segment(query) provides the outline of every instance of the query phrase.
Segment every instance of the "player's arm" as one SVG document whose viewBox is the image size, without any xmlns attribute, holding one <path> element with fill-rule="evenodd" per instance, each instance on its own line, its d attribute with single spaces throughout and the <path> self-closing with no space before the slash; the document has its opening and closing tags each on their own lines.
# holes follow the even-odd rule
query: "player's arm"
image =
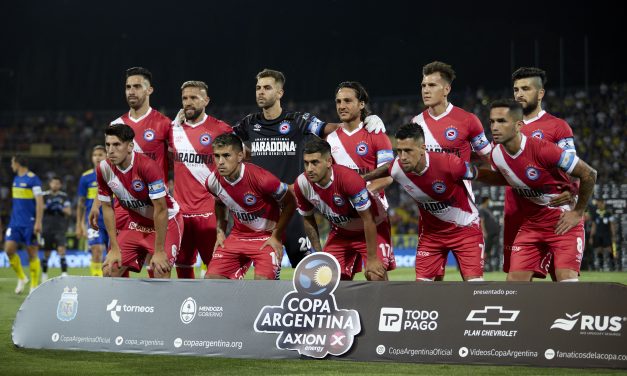
<svg viewBox="0 0 627 376">
<path fill-rule="evenodd" d="M 62 210 L 64 214 L 68 217 L 70 217 L 72 213 L 71 212 L 71 204 L 70 202 L 66 200 L 64 203 L 64 206 Z"/>
<path fill-rule="evenodd" d="M 286 191 L 278 202 L 282 209 L 281 210 L 280 216 L 271 236 L 263 245 L 270 245 L 277 253 L 279 260 L 281 260 L 283 251 L 281 238 L 296 209 L 296 201 L 292 192 L 290 192 L 285 183 L 280 183 L 286 187 L 278 189 L 280 190 L 284 189 Z M 278 196 L 275 192 L 275 198 Z"/>
<path fill-rule="evenodd" d="M 387 178 L 385 177 L 390 177 L 389 169 L 391 162 L 388 162 L 367 173 L 366 174 L 360 176 L 366 181 L 372 181 L 376 179 Z"/>
<path fill-rule="evenodd" d="M 389 186 L 393 181 L 392 177 L 385 177 L 383 178 L 375 179 L 370 182 L 367 187 L 369 191 L 373 193 L 377 193 L 383 190 Z"/>
<path fill-rule="evenodd" d="M 317 224 L 314 214 L 313 213 L 309 215 L 303 215 L 304 230 L 311 243 L 312 248 L 317 252 L 321 252 L 322 250 L 319 234 L 319 230 Z"/>
<path fill-rule="evenodd" d="M 45 204 L 44 203 L 43 194 L 41 193 L 39 194 L 35 194 L 36 208 L 36 212 L 34 228 L 34 232 L 37 233 L 41 233 L 42 229 L 42 222 Z"/>
<path fill-rule="evenodd" d="M 85 206 L 86 198 L 81 196 L 82 197 L 78 197 L 76 213 L 76 234 L 78 238 L 82 238 L 86 236 L 84 223 L 83 220 L 85 213 Z"/>
<path fill-rule="evenodd" d="M 497 171 L 492 170 L 488 168 L 477 168 L 473 166 L 475 170 L 475 174 L 474 180 L 479 181 L 488 185 L 493 185 L 498 186 L 509 185 L 507 181 L 501 173 Z"/>
<path fill-rule="evenodd" d="M 382 134 L 374 138 L 377 151 L 376 155 L 377 159 L 377 167 L 385 166 L 389 167 L 389 163 L 394 162 L 394 157 L 392 145 L 387 135 Z M 391 185 L 393 181 L 392 177 L 388 176 L 372 180 L 367 186 L 368 190 L 373 193 L 382 191 L 390 185 Z"/>
<path fill-rule="evenodd" d="M 358 212 L 364 224 L 364 231 L 368 258 L 366 263 L 365 274 L 367 280 L 384 280 L 386 271 L 385 268 L 377 256 L 377 229 L 371 212 L 368 208 L 367 210 L 358 211 Z"/>
<path fill-rule="evenodd" d="M 166 274 L 172 269 L 165 252 L 165 240 L 168 224 L 168 211 L 166 199 L 165 197 L 159 197 L 161 198 L 151 199 L 154 208 L 153 217 L 155 232 L 155 238 L 154 253 L 151 262 L 152 269 L 162 275 Z"/>
<path fill-rule="evenodd" d="M 571 157 L 576 159 L 576 164 L 570 173 L 566 171 L 570 176 L 580 179 L 579 196 L 575 208 L 571 211 L 563 212 L 557 224 L 555 232 L 557 235 L 561 235 L 567 232 L 575 226 L 581 221 L 593 192 L 596 180 L 597 172 L 584 161 L 576 157 Z M 562 169 L 569 170 L 563 166 L 569 162 L 560 160 L 558 163 Z M 568 152 L 563 152 L 567 154 L 572 154 Z M 567 159 L 568 157 L 563 158 Z"/>
<path fill-rule="evenodd" d="M 93 201 L 90 211 L 88 219 L 88 221 L 91 227 L 95 229 L 98 229 L 98 220 L 100 213 L 100 209 L 101 205 L 100 201 L 98 197 L 96 197 Z"/>
<path fill-rule="evenodd" d="M 226 239 L 227 217 L 227 211 L 226 207 L 222 201 L 217 198 L 215 200 L 216 230 L 216 239 L 214 248 L 214 252 L 218 247 L 224 247 L 224 240 Z"/>
<path fill-rule="evenodd" d="M 109 201 L 103 200 L 102 202 L 103 220 L 107 231 L 109 235 L 110 249 L 107 253 L 107 255 L 103 264 L 103 270 L 116 268 L 117 269 L 122 267 L 121 249 L 117 240 L 116 223 L 114 211 L 109 197 Z"/>
</svg>

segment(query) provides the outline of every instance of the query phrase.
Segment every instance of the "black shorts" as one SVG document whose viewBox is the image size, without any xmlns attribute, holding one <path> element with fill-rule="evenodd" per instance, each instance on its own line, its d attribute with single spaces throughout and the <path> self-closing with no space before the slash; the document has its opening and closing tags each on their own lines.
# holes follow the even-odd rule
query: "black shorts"
<svg viewBox="0 0 627 376">
<path fill-rule="evenodd" d="M 612 245 L 611 236 L 607 235 L 609 236 L 595 236 L 593 239 L 593 248 L 602 248 L 611 247 Z"/>
<path fill-rule="evenodd" d="M 286 250 L 287 255 L 289 258 L 291 265 L 295 268 L 298 263 L 307 255 L 312 251 L 310 242 L 307 238 L 304 228 L 303 219 L 301 215 L 297 212 L 295 212 L 286 228 L 284 241 L 283 244 Z"/>
<path fill-rule="evenodd" d="M 62 230 L 50 230 L 52 231 L 47 231 L 42 234 L 42 242 L 41 246 L 43 250 L 55 250 L 59 247 L 66 247 L 66 232 Z"/>
</svg>

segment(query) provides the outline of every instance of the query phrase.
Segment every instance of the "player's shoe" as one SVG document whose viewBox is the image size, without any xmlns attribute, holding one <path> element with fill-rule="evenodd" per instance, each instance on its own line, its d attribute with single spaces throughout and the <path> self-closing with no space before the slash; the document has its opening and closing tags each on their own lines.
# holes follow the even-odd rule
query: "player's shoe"
<svg viewBox="0 0 627 376">
<path fill-rule="evenodd" d="M 42 271 L 41 277 L 41 281 L 42 283 L 48 280 L 48 276 L 47 273 L 43 273 Z"/>
<path fill-rule="evenodd" d="M 24 290 L 25 287 L 29 281 L 28 277 L 24 279 L 18 279 L 17 285 L 15 289 L 15 293 L 17 294 L 21 294 Z"/>
<path fill-rule="evenodd" d="M 68 273 L 66 272 L 62 272 L 61 275 L 61 277 L 67 277 L 68 275 Z"/>
</svg>

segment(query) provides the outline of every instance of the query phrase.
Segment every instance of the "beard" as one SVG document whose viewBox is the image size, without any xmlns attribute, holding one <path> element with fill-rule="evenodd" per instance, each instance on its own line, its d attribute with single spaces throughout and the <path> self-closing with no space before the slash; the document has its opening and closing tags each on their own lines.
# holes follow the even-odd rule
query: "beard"
<svg viewBox="0 0 627 376">
<path fill-rule="evenodd" d="M 276 102 L 276 98 L 272 97 L 265 97 L 261 102 L 258 98 L 257 100 L 257 104 L 259 108 L 264 109 L 271 108 Z"/>
<path fill-rule="evenodd" d="M 526 107 L 524 104 L 523 107 L 523 113 L 526 117 L 527 116 L 531 114 L 535 111 L 536 111 L 539 105 L 538 96 L 536 95 L 532 100 L 526 103 Z"/>
<path fill-rule="evenodd" d="M 185 119 L 189 121 L 194 121 L 198 119 L 204 110 L 200 109 L 188 108 L 190 109 L 185 109 Z"/>
</svg>

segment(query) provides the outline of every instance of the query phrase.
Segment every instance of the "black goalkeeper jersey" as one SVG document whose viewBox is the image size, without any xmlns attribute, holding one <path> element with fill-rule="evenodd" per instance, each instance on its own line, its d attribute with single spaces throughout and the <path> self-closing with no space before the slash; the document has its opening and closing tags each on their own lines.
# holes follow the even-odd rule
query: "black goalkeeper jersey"
<svg viewBox="0 0 627 376">
<path fill-rule="evenodd" d="M 305 143 L 312 134 L 321 138 L 326 124 L 309 113 L 283 111 L 278 118 L 271 120 L 266 120 L 261 112 L 248 115 L 234 126 L 234 131 L 250 149 L 251 159 L 253 163 L 271 172 L 283 182 L 291 185 L 303 170 L 303 155 L 302 150 Z"/>
</svg>

